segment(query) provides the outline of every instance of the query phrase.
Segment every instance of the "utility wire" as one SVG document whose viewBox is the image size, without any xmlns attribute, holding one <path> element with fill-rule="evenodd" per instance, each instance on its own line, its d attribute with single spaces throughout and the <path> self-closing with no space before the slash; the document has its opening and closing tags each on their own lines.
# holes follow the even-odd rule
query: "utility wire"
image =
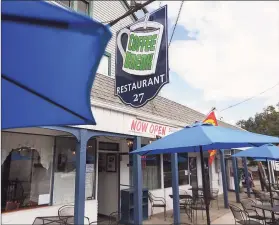
<svg viewBox="0 0 279 225">
<path fill-rule="evenodd" d="M 239 105 L 243 103 L 253 99 L 260 95 L 261 95 L 274 88 L 279 85 L 279 81 L 278 83 L 271 87 L 263 91 L 257 95 L 251 97 L 244 100 L 233 105 L 229 106 L 228 107 L 221 110 L 220 112 L 221 112 L 234 107 Z"/>
<path fill-rule="evenodd" d="M 181 3 L 178 14 L 176 20 L 172 33 L 168 47 L 170 47 L 170 45 L 172 41 L 174 35 L 178 22 L 182 9 L 184 2 L 184 0 L 182 0 Z"/>
</svg>

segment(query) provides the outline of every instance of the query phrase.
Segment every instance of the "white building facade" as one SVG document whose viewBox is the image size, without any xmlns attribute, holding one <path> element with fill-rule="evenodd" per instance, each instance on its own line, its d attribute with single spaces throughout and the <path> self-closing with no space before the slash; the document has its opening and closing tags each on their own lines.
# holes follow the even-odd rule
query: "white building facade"
<svg viewBox="0 0 279 225">
<path fill-rule="evenodd" d="M 143 146 L 159 137 L 163 137 L 196 121 L 204 121 L 205 115 L 189 108 L 159 96 L 140 109 L 132 108 L 123 104 L 114 94 L 115 58 L 115 37 L 118 30 L 136 21 L 136 16 L 131 16 L 124 19 L 112 27 L 113 36 L 107 47 L 106 52 L 100 64 L 94 83 L 92 91 L 92 111 L 97 122 L 97 126 L 86 126 L 80 127 L 88 130 L 101 131 L 104 135 L 90 139 L 87 145 L 85 197 L 85 214 L 91 222 L 97 220 L 98 215 L 108 215 L 113 212 L 119 211 L 120 190 L 128 187 L 132 184 L 131 169 L 131 159 L 128 153 L 132 148 L 133 136 L 141 136 Z M 57 216 L 58 210 L 62 205 L 74 204 L 75 186 L 75 162 L 76 140 L 72 135 L 58 130 L 38 128 L 28 128 L 2 131 L 2 157 L 1 161 L 2 169 L 2 224 L 32 224 L 35 218 L 41 216 Z M 171 172 L 170 155 L 149 156 L 142 161 L 143 179 L 143 185 L 156 196 L 165 198 L 167 203 L 167 210 L 172 209 L 172 199 L 168 196 L 172 194 L 171 181 Z M 128 9 L 128 4 L 124 1 L 82 1 L 63 1 L 63 4 L 88 15 L 101 22 L 108 22 L 124 14 Z M 202 178 L 200 168 L 200 157 L 195 153 L 184 153 L 178 155 L 179 163 L 179 189 L 192 193 L 188 190 L 192 185 L 202 185 Z M 219 193 L 223 193 L 220 164 L 217 156 L 209 170 L 210 186 L 219 189 Z M 228 127 L 232 126 L 219 121 L 219 125 Z M 156 209 L 155 213 L 162 212 L 164 209 Z M 110 134 L 121 134 L 122 137 L 115 135 Z"/>
</svg>

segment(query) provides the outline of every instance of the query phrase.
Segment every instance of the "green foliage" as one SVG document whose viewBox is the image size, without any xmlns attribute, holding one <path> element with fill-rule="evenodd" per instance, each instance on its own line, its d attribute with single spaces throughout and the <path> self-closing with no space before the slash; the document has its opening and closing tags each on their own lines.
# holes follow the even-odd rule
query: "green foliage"
<svg viewBox="0 0 279 225">
<path fill-rule="evenodd" d="M 246 130 L 252 132 L 268 135 L 275 136 L 279 136 L 279 103 L 275 106 L 268 106 L 267 108 L 263 109 L 263 112 L 255 114 L 255 116 L 251 117 L 247 120 L 241 120 L 237 122 L 237 125 Z"/>
<path fill-rule="evenodd" d="M 258 166 L 258 162 L 253 160 L 253 158 L 247 157 L 248 161 L 248 165 L 249 167 Z"/>
</svg>

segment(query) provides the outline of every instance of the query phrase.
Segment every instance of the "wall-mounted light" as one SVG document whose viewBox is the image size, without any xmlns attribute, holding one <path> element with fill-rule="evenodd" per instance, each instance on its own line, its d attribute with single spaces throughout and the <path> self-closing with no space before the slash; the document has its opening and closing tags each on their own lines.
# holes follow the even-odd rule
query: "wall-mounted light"
<svg viewBox="0 0 279 225">
<path fill-rule="evenodd" d="M 133 140 L 129 139 L 125 140 L 127 141 L 127 144 L 129 148 L 132 148 L 133 146 Z"/>
</svg>

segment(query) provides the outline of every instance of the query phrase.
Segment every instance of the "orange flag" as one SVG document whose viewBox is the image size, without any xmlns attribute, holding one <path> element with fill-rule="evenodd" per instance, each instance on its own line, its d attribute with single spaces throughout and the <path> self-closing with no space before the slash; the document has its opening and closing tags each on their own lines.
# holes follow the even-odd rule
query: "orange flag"
<svg viewBox="0 0 279 225">
<path fill-rule="evenodd" d="M 216 117 L 214 111 L 212 111 L 203 122 L 205 123 L 209 123 L 215 126 L 218 126 Z M 209 166 L 211 165 L 214 159 L 217 152 L 217 150 L 208 150 L 209 154 Z"/>
</svg>

